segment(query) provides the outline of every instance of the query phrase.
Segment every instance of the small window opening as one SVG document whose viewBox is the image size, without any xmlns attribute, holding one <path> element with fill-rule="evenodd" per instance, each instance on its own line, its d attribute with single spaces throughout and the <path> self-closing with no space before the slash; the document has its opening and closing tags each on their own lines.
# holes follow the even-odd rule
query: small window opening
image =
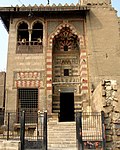
<svg viewBox="0 0 120 150">
<path fill-rule="evenodd" d="M 19 115 L 17 116 L 20 116 L 20 112 L 24 110 L 25 110 L 25 122 L 28 123 L 35 123 L 37 122 L 37 118 L 38 104 L 38 89 L 18 89 L 18 113 Z M 18 122 L 20 122 L 20 117 L 18 117 Z"/>
<path fill-rule="evenodd" d="M 68 51 L 68 46 L 66 44 L 64 47 L 64 51 Z"/>
<path fill-rule="evenodd" d="M 31 41 L 35 41 L 38 43 L 36 44 L 41 44 L 42 43 L 43 35 L 43 27 L 42 23 L 38 22 L 34 24 L 32 30 L 32 31 Z"/>
<path fill-rule="evenodd" d="M 29 36 L 28 27 L 27 23 L 23 22 L 24 23 L 20 23 L 20 25 L 18 27 L 18 33 L 17 40 L 22 42 L 22 44 L 26 44 L 26 41 L 29 41 Z"/>
<path fill-rule="evenodd" d="M 69 76 L 69 69 L 64 69 L 64 76 Z"/>
</svg>

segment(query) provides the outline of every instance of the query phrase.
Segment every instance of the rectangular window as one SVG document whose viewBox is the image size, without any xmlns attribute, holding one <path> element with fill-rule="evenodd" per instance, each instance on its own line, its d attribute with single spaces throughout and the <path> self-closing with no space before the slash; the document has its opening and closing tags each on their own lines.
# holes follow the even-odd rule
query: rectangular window
<svg viewBox="0 0 120 150">
<path fill-rule="evenodd" d="M 25 122 L 28 123 L 35 123 L 37 122 L 37 118 L 38 104 L 38 89 L 36 89 L 30 88 L 32 89 L 26 88 L 24 89 L 20 88 L 22 89 L 18 89 L 18 112 L 19 116 L 18 114 L 19 117 L 22 110 L 23 111 L 24 109 L 25 113 Z M 18 116 L 18 122 L 20 121 Z"/>
<path fill-rule="evenodd" d="M 64 76 L 69 76 L 69 69 L 64 69 Z"/>
<path fill-rule="evenodd" d="M 66 44 L 64 47 L 64 51 L 68 51 L 68 46 Z"/>
</svg>

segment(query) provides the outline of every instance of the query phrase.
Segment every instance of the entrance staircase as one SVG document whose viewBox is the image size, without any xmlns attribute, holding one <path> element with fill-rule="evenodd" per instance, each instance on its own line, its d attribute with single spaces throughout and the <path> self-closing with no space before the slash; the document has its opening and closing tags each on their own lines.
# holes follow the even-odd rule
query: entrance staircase
<svg viewBox="0 0 120 150">
<path fill-rule="evenodd" d="M 49 118 L 48 121 L 48 141 L 48 150 L 77 150 L 78 148 L 77 149 L 78 144 L 75 142 L 79 140 L 76 139 L 76 122 L 59 122 L 58 120 L 58 116 L 56 115 L 57 116 L 53 116 L 53 118 Z M 80 118 L 78 119 L 77 120 L 77 124 L 80 119 L 82 124 L 80 126 L 80 123 L 78 128 L 78 124 L 77 125 L 77 137 L 81 136 L 80 135 L 79 133 L 81 129 L 82 131 L 82 138 L 83 142 L 97 142 L 101 143 L 103 140 L 103 133 L 104 131 L 102 129 L 102 117 L 100 112 L 83 112 L 82 115 L 78 116 Z M 79 128 L 79 131 L 78 129 Z"/>
<path fill-rule="evenodd" d="M 76 123 L 74 122 L 58 122 L 57 120 L 55 121 L 56 120 L 52 121 L 54 120 L 49 120 L 48 123 L 48 150 L 77 150 L 76 145 Z"/>
</svg>

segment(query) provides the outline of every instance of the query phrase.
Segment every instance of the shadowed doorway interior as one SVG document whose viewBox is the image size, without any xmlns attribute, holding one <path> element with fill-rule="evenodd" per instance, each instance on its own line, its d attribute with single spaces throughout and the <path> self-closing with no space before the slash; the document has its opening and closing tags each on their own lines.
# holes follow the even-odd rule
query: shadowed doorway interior
<svg viewBox="0 0 120 150">
<path fill-rule="evenodd" d="M 59 121 L 62 122 L 62 121 L 65 122 L 70 121 L 74 121 L 74 93 L 72 92 L 62 92 L 64 93 L 60 93 L 60 112 Z"/>
</svg>

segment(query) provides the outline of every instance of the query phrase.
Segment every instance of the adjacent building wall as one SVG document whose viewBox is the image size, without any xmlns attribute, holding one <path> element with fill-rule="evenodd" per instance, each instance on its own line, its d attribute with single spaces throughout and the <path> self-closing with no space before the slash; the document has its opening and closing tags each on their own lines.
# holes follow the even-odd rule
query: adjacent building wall
<svg viewBox="0 0 120 150">
<path fill-rule="evenodd" d="M 110 6 L 112 5 L 92 5 L 88 7 L 90 7 L 90 11 L 87 15 L 86 27 L 87 33 L 87 41 L 88 55 L 88 59 L 89 77 L 90 89 L 92 90 L 91 88 L 92 86 L 96 88 L 100 81 L 101 81 L 104 79 L 114 79 L 118 81 L 119 84 L 120 82 L 120 60 L 120 50 L 119 33 L 119 29 L 118 18 L 116 14 L 116 11 Z"/>
<path fill-rule="evenodd" d="M 106 138 L 105 136 L 106 144 L 106 149 L 113 150 L 119 150 L 120 148 L 120 103 L 119 98 L 120 96 L 119 91 L 116 80 L 102 80 L 104 81 L 100 82 L 96 89 L 95 89 L 91 98 L 91 108 L 93 112 L 104 111 L 104 114 L 105 132 Z"/>
<path fill-rule="evenodd" d="M 6 73 L 4 72 L 0 72 L 0 109 L 4 109 L 5 97 L 5 85 Z"/>
<path fill-rule="evenodd" d="M 92 111 L 95 112 L 101 112 L 103 110 L 103 106 L 102 95 L 103 93 L 101 84 L 103 83 L 101 81 L 93 92 L 92 90 L 91 97 L 91 103 Z"/>
</svg>

